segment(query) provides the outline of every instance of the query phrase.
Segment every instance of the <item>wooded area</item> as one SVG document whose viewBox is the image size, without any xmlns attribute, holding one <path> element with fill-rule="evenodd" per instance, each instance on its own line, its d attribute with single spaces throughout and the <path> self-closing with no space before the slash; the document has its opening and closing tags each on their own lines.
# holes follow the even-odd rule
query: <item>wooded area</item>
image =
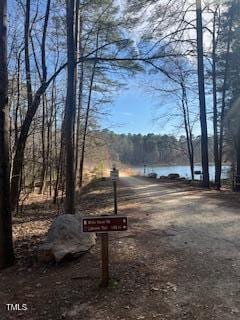
<svg viewBox="0 0 240 320">
<path fill-rule="evenodd" d="M 240 276 L 239 244 L 240 138 L 240 0 L 0 0 L 0 283 L 0 318 L 4 320 L 22 319 L 27 320 L 134 320 L 139 319 L 180 320 L 239 320 L 240 309 L 238 280 Z M 166 171 L 184 167 L 182 174 Z M 147 126 L 148 114 L 152 121 Z"/>
<path fill-rule="evenodd" d="M 2 0 L 0 4 L 0 268 L 7 267 L 14 262 L 11 223 L 11 215 L 17 212 L 21 200 L 38 190 L 40 194 L 47 191 L 55 204 L 60 196 L 65 198 L 65 213 L 75 214 L 75 192 L 83 187 L 86 159 L 92 159 L 97 154 L 95 166 L 107 158 L 110 162 L 116 158 L 125 163 L 136 164 L 147 162 L 160 163 L 188 161 L 193 173 L 195 163 L 201 160 L 203 171 L 203 186 L 209 188 L 208 167 L 212 149 L 216 171 L 215 184 L 217 189 L 221 189 L 221 171 L 223 160 L 227 160 L 235 169 L 236 179 L 240 180 L 240 121 L 239 102 L 240 84 L 239 80 L 240 68 L 240 0 L 214 1 L 156 1 L 66 0 L 14 0 L 10 1 Z M 179 137 L 163 135 L 117 135 L 106 130 L 99 130 L 99 117 L 107 117 L 106 106 L 110 106 L 116 94 L 127 85 L 127 79 L 141 73 L 152 77 L 152 83 L 145 86 L 157 94 L 161 93 L 174 99 L 178 105 L 179 126 L 185 130 L 185 136 Z M 201 137 L 194 137 L 194 129 L 196 125 L 200 127 Z M 8 5 L 8 24 L 7 19 L 7 1 Z"/>
<path fill-rule="evenodd" d="M 150 134 L 146 135 L 138 134 L 118 134 L 105 130 L 98 133 L 103 141 L 103 145 L 107 145 L 107 153 L 108 157 L 117 163 L 122 163 L 131 166 L 157 165 L 178 164 L 188 164 L 189 158 L 187 143 L 187 140 L 185 136 L 180 136 L 179 138 L 169 135 L 162 135 Z M 192 143 L 194 150 L 194 159 L 195 163 L 201 163 L 201 138 L 192 136 Z M 213 152 L 213 139 L 209 137 L 209 158 L 212 163 L 214 161 Z"/>
</svg>

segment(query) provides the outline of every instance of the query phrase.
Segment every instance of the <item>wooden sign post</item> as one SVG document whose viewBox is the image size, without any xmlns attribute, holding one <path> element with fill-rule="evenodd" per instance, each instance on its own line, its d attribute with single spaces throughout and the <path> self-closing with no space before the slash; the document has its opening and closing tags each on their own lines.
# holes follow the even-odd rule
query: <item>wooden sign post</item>
<svg viewBox="0 0 240 320">
<path fill-rule="evenodd" d="M 108 242 L 108 233 L 102 233 L 101 236 L 101 249 L 102 267 L 102 275 L 101 284 L 99 284 L 103 287 L 107 287 L 109 283 L 109 261 Z"/>
<path fill-rule="evenodd" d="M 97 216 L 93 217 L 82 217 L 82 232 L 92 233 L 92 232 L 101 234 L 101 258 L 102 262 L 101 267 L 102 271 L 101 284 L 102 287 L 107 287 L 109 282 L 109 263 L 108 240 L 108 232 L 119 231 L 127 231 L 127 217 L 123 216 Z"/>
</svg>

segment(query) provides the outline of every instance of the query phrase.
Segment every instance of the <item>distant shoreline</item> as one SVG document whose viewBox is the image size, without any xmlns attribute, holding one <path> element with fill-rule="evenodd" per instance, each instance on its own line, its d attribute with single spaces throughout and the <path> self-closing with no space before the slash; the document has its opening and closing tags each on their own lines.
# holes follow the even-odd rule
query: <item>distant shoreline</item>
<svg viewBox="0 0 240 320">
<path fill-rule="evenodd" d="M 138 173 L 146 175 L 154 173 L 156 173 L 158 177 L 163 176 L 167 176 L 170 174 L 177 174 L 181 177 L 183 177 L 187 179 L 191 178 L 191 172 L 189 164 L 187 165 L 181 165 L 175 164 L 173 165 L 149 165 L 145 167 L 142 165 L 143 166 L 138 166 L 132 167 L 133 170 Z M 228 178 L 230 167 L 229 165 L 224 163 L 222 167 L 222 178 Z M 215 175 L 215 168 L 214 164 L 209 163 L 209 177 L 211 181 L 214 181 Z M 194 167 L 194 171 L 198 171 L 201 172 L 202 168 L 201 164 L 195 164 Z M 194 179 L 198 180 L 201 178 L 199 174 L 196 174 Z"/>
<path fill-rule="evenodd" d="M 144 165 L 147 167 L 160 167 L 177 166 L 190 166 L 189 163 L 163 163 L 165 164 L 159 163 L 161 164 L 145 164 L 127 165 L 133 168 L 139 168 L 144 167 Z M 225 162 L 221 165 L 226 166 L 230 166 L 231 164 L 232 163 Z M 201 163 L 194 163 L 194 166 L 201 166 Z M 209 166 L 213 166 L 215 165 L 212 161 L 210 164 L 209 162 Z"/>
</svg>

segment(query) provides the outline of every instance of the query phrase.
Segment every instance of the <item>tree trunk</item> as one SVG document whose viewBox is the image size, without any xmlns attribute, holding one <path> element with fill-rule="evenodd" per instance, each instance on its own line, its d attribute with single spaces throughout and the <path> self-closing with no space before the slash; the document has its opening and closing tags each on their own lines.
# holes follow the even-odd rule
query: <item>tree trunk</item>
<svg viewBox="0 0 240 320">
<path fill-rule="evenodd" d="M 78 176 L 79 172 L 78 167 L 79 169 L 79 145 L 80 135 L 81 115 L 82 105 L 83 87 L 84 67 L 83 62 L 81 62 L 79 67 L 78 78 L 78 101 L 77 105 L 76 126 L 76 131 L 75 152 L 75 178 L 78 182 Z M 78 46 L 79 58 L 83 56 L 83 51 L 81 38 L 82 36 L 82 19 L 80 13 L 78 17 L 79 22 L 79 26 L 78 31 L 79 35 L 78 36 Z"/>
<path fill-rule="evenodd" d="M 187 141 L 188 156 L 190 168 L 191 174 L 191 179 L 194 180 L 194 153 L 192 137 L 192 132 L 190 124 L 189 113 L 188 102 L 185 84 L 183 78 L 180 84 L 182 92 L 182 102 L 181 100 L 182 105 L 182 109 L 184 122 L 184 125 Z"/>
<path fill-rule="evenodd" d="M 219 147 L 219 163 L 218 180 L 221 180 L 222 164 L 223 149 L 224 129 L 224 124 L 226 108 L 226 97 L 227 85 L 229 69 L 229 57 L 231 44 L 232 36 L 232 17 L 231 15 L 230 21 L 228 35 L 227 43 L 226 56 L 224 74 L 224 76 L 222 88 L 222 92 L 221 111 L 220 126 Z"/>
<path fill-rule="evenodd" d="M 50 180 L 49 192 L 50 198 L 52 195 L 52 177 L 53 179 L 52 170 L 52 158 L 53 152 L 52 148 L 53 134 L 53 130 L 52 130 L 54 118 L 55 98 L 55 84 L 53 83 L 51 95 L 51 105 L 50 114 L 47 125 L 47 169 L 48 167 L 47 174 L 49 170 L 49 182 Z"/>
<path fill-rule="evenodd" d="M 215 175 L 215 185 L 218 191 L 221 187 L 221 163 L 219 157 L 219 146 L 218 125 L 218 119 L 217 98 L 217 91 L 216 70 L 216 12 L 214 12 L 213 24 L 212 51 L 212 75 L 213 97 L 213 121 L 214 143 L 214 153 Z"/>
<path fill-rule="evenodd" d="M 201 150 L 202 160 L 203 182 L 203 186 L 209 188 L 209 172 L 208 149 L 208 138 L 207 125 L 206 112 L 205 89 L 204 73 L 203 50 L 203 43 L 202 20 L 202 11 L 201 0 L 196 0 L 196 6 L 197 28 L 197 44 L 198 66 L 198 83 L 199 93 L 200 113 L 201 135 Z"/>
<path fill-rule="evenodd" d="M 94 79 L 95 75 L 97 60 L 98 51 L 97 51 L 99 39 L 99 31 L 100 33 L 99 27 L 97 32 L 96 39 L 96 48 L 95 59 L 92 70 L 92 75 L 91 75 L 89 92 L 88 97 L 87 107 L 84 126 L 81 154 L 79 169 L 79 188 L 81 188 L 83 183 L 83 178 L 84 160 L 85 155 L 86 139 L 88 127 L 89 115 L 90 111 L 92 94 L 93 88 Z"/>
<path fill-rule="evenodd" d="M 81 117 L 82 104 L 83 88 L 83 80 L 84 74 L 83 63 L 81 63 L 80 67 L 79 82 L 78 101 L 77 113 L 76 126 L 76 140 L 75 147 L 76 151 L 75 158 L 75 176 L 78 182 L 79 168 L 79 145 L 80 135 Z"/>
<path fill-rule="evenodd" d="M 56 180 L 54 190 L 53 203 L 55 204 L 57 203 L 58 193 L 59 186 L 60 180 L 61 172 L 63 157 L 63 147 L 62 138 L 61 141 L 59 157 L 56 168 Z"/>
<path fill-rule="evenodd" d="M 93 86 L 94 79 L 96 67 L 96 62 L 95 60 L 93 67 L 91 79 L 90 84 L 88 100 L 87 108 L 85 118 L 85 120 L 83 132 L 82 146 L 81 151 L 81 155 L 79 169 L 79 188 L 81 188 L 83 183 L 83 178 L 84 160 L 85 154 L 86 140 L 87 132 L 88 128 L 89 116 L 91 104 L 91 101 Z"/>
<path fill-rule="evenodd" d="M 42 152 L 42 164 L 40 182 L 39 194 L 43 194 L 45 190 L 46 177 L 47 165 L 46 157 L 45 136 L 45 119 L 47 106 L 46 103 L 47 99 L 45 94 L 42 100 L 42 115 L 41 134 Z"/>
<path fill-rule="evenodd" d="M 43 160 L 42 166 L 41 179 L 41 183 L 39 191 L 40 194 L 44 193 L 46 184 L 47 166 L 48 165 L 47 161 L 48 153 L 46 152 L 45 143 L 45 115 L 47 115 L 47 98 L 45 94 L 42 101 L 43 105 L 42 126 L 41 134 L 42 142 L 42 162 Z M 46 39 L 48 23 L 50 10 L 51 0 L 48 0 L 47 2 L 44 21 L 42 38 L 41 45 L 41 50 L 42 72 L 42 83 L 45 83 L 47 79 L 46 55 Z"/>
<path fill-rule="evenodd" d="M 240 191 L 240 144 L 239 140 L 237 140 L 235 145 L 236 145 L 235 151 L 236 153 L 236 168 L 235 185 L 235 191 Z"/>
<path fill-rule="evenodd" d="M 74 24 L 74 16 L 75 0 L 67 0 L 67 57 L 68 61 L 67 72 L 67 93 L 65 115 L 65 120 L 66 120 L 64 133 L 64 137 L 66 152 L 66 189 L 65 212 L 67 214 L 75 214 L 75 188 L 74 165 L 74 125 L 75 113 L 76 105 L 75 107 L 76 97 L 75 92 L 76 88 L 75 63 L 75 47 Z"/>
<path fill-rule="evenodd" d="M 32 170 L 32 192 L 34 192 L 35 188 L 35 173 L 36 159 L 35 152 L 36 154 L 35 145 L 35 134 L 33 130 L 32 139 L 32 163 L 33 161 Z"/>
<path fill-rule="evenodd" d="M 9 120 L 8 97 L 8 83 L 7 60 L 7 0 L 1 0 L 0 3 L 0 269 L 10 266 L 14 263 L 14 255 L 12 239 L 12 221 L 11 217 L 10 194 L 10 181 L 9 158 Z"/>
</svg>

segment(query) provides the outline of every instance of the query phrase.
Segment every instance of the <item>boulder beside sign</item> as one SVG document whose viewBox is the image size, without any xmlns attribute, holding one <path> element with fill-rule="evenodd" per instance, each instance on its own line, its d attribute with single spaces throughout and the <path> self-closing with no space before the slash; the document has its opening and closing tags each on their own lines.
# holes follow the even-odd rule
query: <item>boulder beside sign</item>
<svg viewBox="0 0 240 320">
<path fill-rule="evenodd" d="M 127 229 L 127 217 L 123 216 L 101 216 L 97 217 L 83 217 L 82 220 L 82 231 L 88 233 L 95 232 L 99 233 L 103 232 L 103 233 L 115 231 L 126 231 Z"/>
<path fill-rule="evenodd" d="M 84 253 L 90 250 L 92 246 L 94 246 L 96 242 L 96 238 L 94 234 L 87 234 L 82 233 L 81 229 L 81 225 L 82 217 L 79 215 L 64 214 L 57 217 L 53 222 L 50 227 L 48 231 L 47 237 L 42 245 L 41 244 L 38 250 L 38 260 L 43 262 L 47 262 L 54 261 L 58 262 L 62 261 L 66 258 L 76 258 L 80 256 Z"/>
</svg>

